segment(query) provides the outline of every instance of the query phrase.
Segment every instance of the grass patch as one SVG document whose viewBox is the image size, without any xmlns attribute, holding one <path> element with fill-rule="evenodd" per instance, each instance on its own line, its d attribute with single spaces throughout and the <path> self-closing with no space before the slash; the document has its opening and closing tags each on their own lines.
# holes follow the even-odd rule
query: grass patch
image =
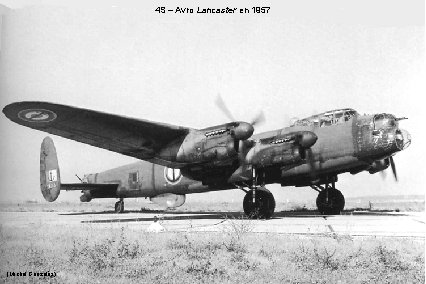
<svg viewBox="0 0 426 284">
<path fill-rule="evenodd" d="M 112 227 L 89 224 L 71 227 L 64 225 L 50 226 L 39 224 L 33 228 L 0 227 L 0 250 L 2 254 L 0 261 L 0 281 L 4 282 L 103 283 L 243 283 L 249 282 L 256 283 L 349 283 L 424 283 L 424 240 L 379 238 L 334 238 L 327 236 L 322 236 L 311 238 L 273 234 L 255 234 L 250 220 L 237 219 L 230 220 L 222 232 L 214 233 L 147 233 L 135 226 Z M 6 271 L 48 271 L 58 273 L 55 278 L 36 278 L 24 277 L 15 279 L 6 277 Z"/>
</svg>

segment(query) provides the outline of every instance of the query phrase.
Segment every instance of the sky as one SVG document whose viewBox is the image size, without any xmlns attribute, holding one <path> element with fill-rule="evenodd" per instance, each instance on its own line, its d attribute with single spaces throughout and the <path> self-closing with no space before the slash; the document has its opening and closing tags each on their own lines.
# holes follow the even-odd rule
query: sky
<svg viewBox="0 0 426 284">
<path fill-rule="evenodd" d="M 385 112 L 410 118 L 401 122 L 401 127 L 409 131 L 412 137 L 412 146 L 395 156 L 399 182 L 394 183 L 390 170 L 385 179 L 378 174 L 340 175 L 337 186 L 347 197 L 396 194 L 424 194 L 425 184 L 424 149 L 421 141 L 425 141 L 424 125 L 425 63 L 425 12 L 424 1 L 381 0 L 371 1 L 340 0 L 264 1 L 262 5 L 271 7 L 268 14 L 233 14 L 223 15 L 159 13 L 155 11 L 158 5 L 166 5 L 167 9 L 207 7 L 227 7 L 249 8 L 259 5 L 258 1 L 187 1 L 183 7 L 180 1 L 96 1 L 60 1 L 0 0 L 1 25 L 0 56 L 0 109 L 12 102 L 28 100 L 47 101 L 195 128 L 202 128 L 228 122 L 226 117 L 213 103 L 220 93 L 235 118 L 249 122 L 260 111 L 264 112 L 267 121 L 256 128 L 256 133 L 286 127 L 293 116 L 300 118 L 331 109 L 350 107 L 363 114 Z M 0 117 L 1 141 L 1 180 L 0 201 L 42 200 L 39 188 L 39 148 L 45 133 L 14 124 L 1 113 Z M 122 155 L 54 136 L 63 182 L 77 182 L 75 175 L 97 172 L 136 161 Z M 271 186 L 276 199 L 315 198 L 316 194 L 312 189 Z M 231 200 L 243 197 L 243 192 L 197 194 L 199 200 Z M 78 193 L 62 193 L 58 200 L 78 199 Z"/>
</svg>

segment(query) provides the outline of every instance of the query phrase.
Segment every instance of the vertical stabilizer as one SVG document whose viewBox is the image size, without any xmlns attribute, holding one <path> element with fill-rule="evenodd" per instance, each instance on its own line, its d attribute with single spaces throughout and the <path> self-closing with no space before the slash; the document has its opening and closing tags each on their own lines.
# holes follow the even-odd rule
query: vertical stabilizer
<svg viewBox="0 0 426 284">
<path fill-rule="evenodd" d="M 41 145 L 40 156 L 40 183 L 41 191 L 45 200 L 51 202 L 55 201 L 58 197 L 60 192 L 60 173 L 56 151 L 53 141 L 50 137 L 45 137 Z"/>
</svg>

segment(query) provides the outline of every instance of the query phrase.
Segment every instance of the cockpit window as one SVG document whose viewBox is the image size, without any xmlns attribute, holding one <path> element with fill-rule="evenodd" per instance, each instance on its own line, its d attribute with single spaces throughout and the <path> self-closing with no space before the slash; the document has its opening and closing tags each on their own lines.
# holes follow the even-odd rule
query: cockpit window
<svg viewBox="0 0 426 284">
<path fill-rule="evenodd" d="M 343 116 L 344 113 L 342 112 L 336 112 L 335 114 L 335 118 L 336 120 L 340 120 Z"/>
<path fill-rule="evenodd" d="M 347 115 L 352 116 L 356 115 L 358 113 L 354 110 L 349 110 L 348 112 L 347 110 Z"/>
<path fill-rule="evenodd" d="M 357 115 L 356 111 L 352 109 L 340 109 L 336 110 L 327 112 L 317 115 L 312 116 L 301 120 L 296 121 L 293 125 L 300 126 L 307 126 L 312 125 L 322 127 L 328 126 L 336 124 L 343 123 L 349 121 L 352 117 Z"/>
</svg>

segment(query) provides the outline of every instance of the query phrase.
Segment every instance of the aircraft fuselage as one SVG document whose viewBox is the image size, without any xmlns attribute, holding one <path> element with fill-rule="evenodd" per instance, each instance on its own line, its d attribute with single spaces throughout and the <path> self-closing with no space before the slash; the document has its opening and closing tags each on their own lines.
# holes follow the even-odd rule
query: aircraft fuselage
<svg viewBox="0 0 426 284">
<path fill-rule="evenodd" d="M 180 170 L 154 164 L 144 161 L 139 161 L 134 163 L 123 166 L 98 173 L 86 175 L 83 181 L 92 184 L 117 184 L 116 190 L 106 191 L 98 191 L 84 190 L 83 192 L 86 197 L 88 197 L 88 201 L 94 198 L 116 198 L 139 197 L 152 197 L 167 193 L 178 194 L 200 193 L 215 190 L 228 189 L 232 187 L 224 188 L 212 188 L 206 185 L 203 185 L 201 181 L 196 181 L 183 176 Z"/>
</svg>

